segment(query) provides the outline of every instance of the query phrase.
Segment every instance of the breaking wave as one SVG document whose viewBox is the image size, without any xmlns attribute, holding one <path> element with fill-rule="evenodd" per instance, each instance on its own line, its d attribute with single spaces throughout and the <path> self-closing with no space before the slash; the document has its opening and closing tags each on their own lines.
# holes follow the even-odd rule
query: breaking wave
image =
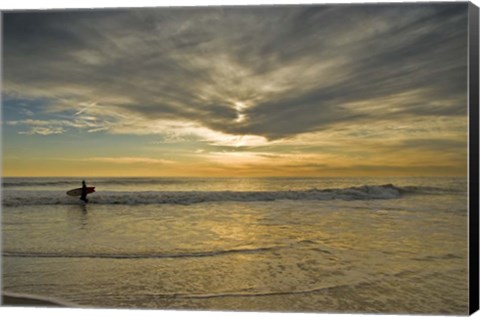
<svg viewBox="0 0 480 317">
<path fill-rule="evenodd" d="M 230 201 L 239 202 L 273 201 L 280 200 L 362 200 L 385 199 L 396 199 L 406 194 L 435 192 L 435 188 L 417 187 L 397 187 L 391 184 L 372 186 L 367 185 L 340 189 L 315 189 L 295 191 L 154 191 L 132 192 L 99 192 L 89 195 L 89 203 L 96 204 L 116 204 L 127 205 L 150 204 L 178 204 L 187 205 L 205 202 L 226 202 Z M 78 198 L 67 196 L 64 192 L 56 191 L 37 191 L 3 190 L 3 206 L 39 205 L 70 205 L 79 203 Z"/>
</svg>

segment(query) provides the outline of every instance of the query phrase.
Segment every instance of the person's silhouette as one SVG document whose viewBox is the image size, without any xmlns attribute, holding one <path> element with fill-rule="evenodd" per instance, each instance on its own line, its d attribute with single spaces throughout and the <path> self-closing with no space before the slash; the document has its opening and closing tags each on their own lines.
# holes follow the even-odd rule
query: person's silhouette
<svg viewBox="0 0 480 317">
<path fill-rule="evenodd" d="M 83 180 L 82 183 L 82 191 L 81 195 L 80 200 L 84 201 L 86 204 L 88 201 L 87 197 L 86 199 L 87 193 L 87 188 L 85 180 Z"/>
</svg>

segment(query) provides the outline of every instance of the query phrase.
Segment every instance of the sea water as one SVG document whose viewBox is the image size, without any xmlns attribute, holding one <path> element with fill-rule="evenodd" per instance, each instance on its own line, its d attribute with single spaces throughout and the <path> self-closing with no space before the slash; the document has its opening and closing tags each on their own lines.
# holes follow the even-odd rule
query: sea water
<svg viewBox="0 0 480 317">
<path fill-rule="evenodd" d="M 87 179 L 87 185 L 96 187 L 87 204 L 65 194 L 67 190 L 81 186 L 81 178 L 4 178 L 2 193 L 2 288 L 6 294 L 27 294 L 61 300 L 77 306 L 209 310 L 450 314 L 468 314 L 468 231 L 467 184 L 464 178 L 109 178 Z"/>
</svg>

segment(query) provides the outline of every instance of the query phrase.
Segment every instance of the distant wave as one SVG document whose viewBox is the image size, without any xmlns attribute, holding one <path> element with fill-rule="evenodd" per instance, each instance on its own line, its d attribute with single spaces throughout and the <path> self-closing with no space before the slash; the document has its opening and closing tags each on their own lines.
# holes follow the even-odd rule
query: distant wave
<svg viewBox="0 0 480 317">
<path fill-rule="evenodd" d="M 287 200 L 362 200 L 385 199 L 397 199 L 406 194 L 432 194 L 445 192 L 445 189 L 430 187 L 417 187 L 413 186 L 399 187 L 389 184 L 372 186 L 368 185 L 338 189 L 316 189 L 293 191 L 154 191 L 132 192 L 99 192 L 89 195 L 90 204 L 118 204 L 127 205 L 150 204 L 178 204 L 187 205 L 205 202 L 226 202 L 230 201 L 245 202 Z M 54 191 L 3 190 L 3 206 L 39 205 L 72 205 L 80 203 L 77 198 L 66 196 L 64 192 Z"/>
<path fill-rule="evenodd" d="M 57 186 L 73 185 L 73 186 L 81 184 L 81 181 L 77 180 L 76 181 L 60 180 L 27 180 L 29 181 L 15 180 L 10 181 L 5 179 L 2 181 L 2 185 L 4 188 L 17 187 L 29 187 L 48 186 L 52 186 L 59 185 Z"/>
<path fill-rule="evenodd" d="M 1 255 L 8 257 L 25 257 L 48 258 L 95 258 L 118 259 L 138 259 L 161 258 L 190 258 L 211 257 L 232 254 L 249 254 L 273 251 L 282 248 L 280 247 L 263 247 L 261 248 L 229 249 L 225 250 L 205 251 L 178 253 L 139 253 L 135 254 L 125 253 L 126 254 L 118 253 L 86 253 L 74 252 L 70 253 L 66 252 L 17 252 L 3 251 Z"/>
<path fill-rule="evenodd" d="M 206 181 L 205 179 L 183 178 L 107 178 L 103 179 L 99 179 L 89 180 L 89 183 L 95 184 L 96 186 L 101 185 L 120 185 L 124 186 L 139 185 L 153 185 L 180 184 L 188 182 L 194 182 L 201 183 Z M 71 179 L 49 178 L 6 178 L 2 180 L 2 185 L 4 188 L 21 187 L 40 187 L 63 186 L 81 186 L 81 179 Z"/>
</svg>

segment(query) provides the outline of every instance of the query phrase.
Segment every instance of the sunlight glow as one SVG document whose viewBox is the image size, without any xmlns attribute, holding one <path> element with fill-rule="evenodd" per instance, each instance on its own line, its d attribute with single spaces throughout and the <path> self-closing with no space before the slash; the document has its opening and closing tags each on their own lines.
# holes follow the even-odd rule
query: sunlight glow
<svg viewBox="0 0 480 317">
<path fill-rule="evenodd" d="M 238 123 L 245 121 L 246 117 L 247 116 L 243 113 L 242 113 L 247 106 L 242 102 L 236 102 L 235 105 L 235 109 L 237 112 L 238 117 L 237 118 L 235 121 L 236 122 L 240 122 Z"/>
</svg>

